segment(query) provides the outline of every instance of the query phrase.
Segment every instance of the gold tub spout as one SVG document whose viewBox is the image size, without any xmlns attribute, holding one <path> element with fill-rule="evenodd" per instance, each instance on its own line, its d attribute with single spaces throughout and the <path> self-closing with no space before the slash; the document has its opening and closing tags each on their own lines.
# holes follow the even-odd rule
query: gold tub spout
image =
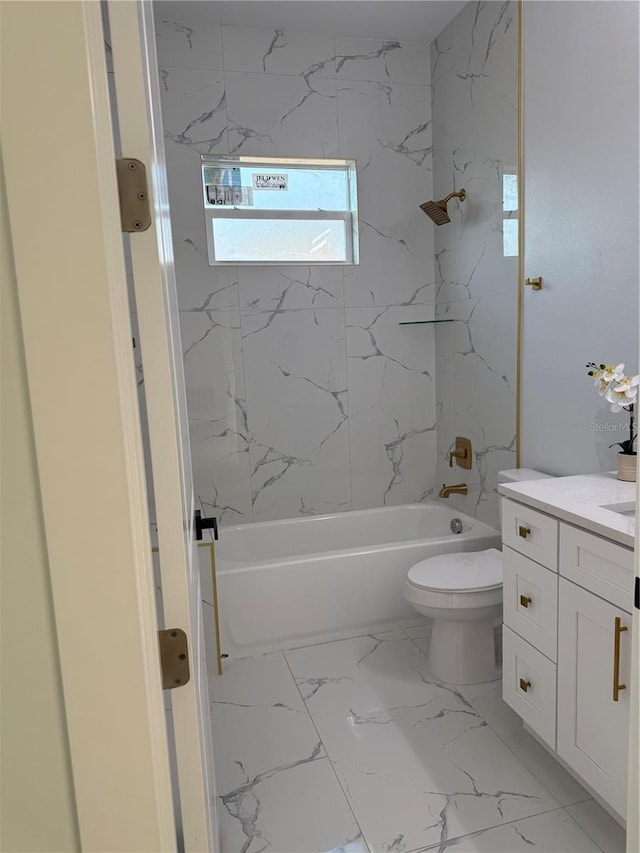
<svg viewBox="0 0 640 853">
<path fill-rule="evenodd" d="M 456 494 L 467 495 L 468 491 L 468 487 L 465 483 L 447 486 L 444 483 L 439 493 L 439 498 L 448 498 L 452 494 Z"/>
</svg>

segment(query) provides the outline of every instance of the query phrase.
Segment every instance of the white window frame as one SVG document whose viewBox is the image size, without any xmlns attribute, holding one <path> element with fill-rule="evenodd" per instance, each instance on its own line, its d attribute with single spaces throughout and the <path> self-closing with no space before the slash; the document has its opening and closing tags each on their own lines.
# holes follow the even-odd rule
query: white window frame
<svg viewBox="0 0 640 853">
<path fill-rule="evenodd" d="M 297 158 L 201 155 L 201 179 L 209 266 L 334 266 L 357 265 L 359 261 L 359 236 L 357 206 L 357 178 L 356 161 L 352 159 L 319 159 Z M 211 207 L 207 201 L 202 172 L 204 166 L 218 166 L 230 168 L 234 165 L 256 168 L 308 168 L 316 171 L 324 169 L 331 170 L 341 169 L 345 171 L 349 210 L 302 210 L 258 209 L 220 205 Z M 340 220 L 345 223 L 346 243 L 346 260 L 314 261 L 295 259 L 289 261 L 281 260 L 240 261 L 236 260 L 220 260 L 215 258 L 215 241 L 212 223 L 216 219 L 255 219 L 308 221 L 327 220 Z"/>
</svg>

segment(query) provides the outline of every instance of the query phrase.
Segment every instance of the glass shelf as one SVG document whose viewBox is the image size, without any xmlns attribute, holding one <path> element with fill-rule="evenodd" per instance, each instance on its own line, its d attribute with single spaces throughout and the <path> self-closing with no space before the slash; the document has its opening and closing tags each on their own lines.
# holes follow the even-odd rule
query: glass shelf
<svg viewBox="0 0 640 853">
<path fill-rule="evenodd" d="M 456 319 L 436 319 L 432 320 L 412 321 L 407 321 L 399 322 L 399 326 L 415 325 L 432 324 L 449 323 L 456 322 Z"/>
</svg>

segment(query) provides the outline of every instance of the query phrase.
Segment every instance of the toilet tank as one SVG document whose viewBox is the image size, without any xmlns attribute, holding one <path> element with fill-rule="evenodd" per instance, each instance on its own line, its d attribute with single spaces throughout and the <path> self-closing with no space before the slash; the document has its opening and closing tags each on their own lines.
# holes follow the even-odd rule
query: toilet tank
<svg viewBox="0 0 640 853">
<path fill-rule="evenodd" d="M 513 469 L 503 470 L 498 472 L 498 484 L 509 483 L 524 482 L 534 480 L 545 479 L 553 476 L 530 468 Z M 499 514 L 500 530 L 502 526 L 502 506 L 500 501 Z"/>
</svg>

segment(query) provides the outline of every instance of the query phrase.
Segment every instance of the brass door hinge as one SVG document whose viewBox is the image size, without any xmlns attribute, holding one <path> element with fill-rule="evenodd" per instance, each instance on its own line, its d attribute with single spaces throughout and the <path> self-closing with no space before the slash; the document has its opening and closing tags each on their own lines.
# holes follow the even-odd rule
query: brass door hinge
<svg viewBox="0 0 640 853">
<path fill-rule="evenodd" d="M 158 631 L 163 689 L 172 689 L 183 686 L 190 680 L 190 673 L 187 636 L 183 630 L 176 628 Z"/>
<path fill-rule="evenodd" d="M 117 175 L 122 228 L 122 232 L 135 232 L 147 230 L 151 225 L 151 216 L 147 186 L 145 165 L 139 160 L 132 158 L 122 158 L 116 160 Z"/>
</svg>

